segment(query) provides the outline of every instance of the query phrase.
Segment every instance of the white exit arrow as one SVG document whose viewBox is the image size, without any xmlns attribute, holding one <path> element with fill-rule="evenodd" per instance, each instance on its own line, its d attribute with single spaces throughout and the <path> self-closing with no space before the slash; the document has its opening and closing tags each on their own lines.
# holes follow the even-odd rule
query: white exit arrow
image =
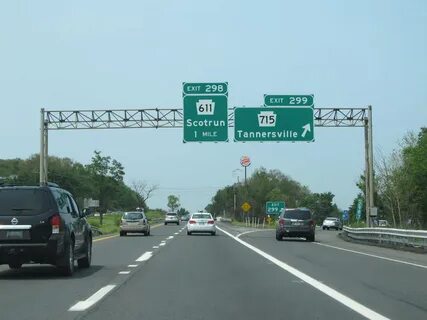
<svg viewBox="0 0 427 320">
<path fill-rule="evenodd" d="M 302 134 L 303 139 L 304 138 L 307 132 L 311 132 L 311 128 L 310 124 L 307 124 L 302 127 L 304 130 Z"/>
</svg>

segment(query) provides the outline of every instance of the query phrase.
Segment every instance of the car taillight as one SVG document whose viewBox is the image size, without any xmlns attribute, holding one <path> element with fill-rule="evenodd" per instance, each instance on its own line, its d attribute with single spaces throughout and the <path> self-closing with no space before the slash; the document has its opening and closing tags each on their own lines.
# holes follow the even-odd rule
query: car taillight
<svg viewBox="0 0 427 320">
<path fill-rule="evenodd" d="M 214 224 L 214 220 L 210 220 L 209 219 L 208 224 Z"/>
<path fill-rule="evenodd" d="M 50 221 L 52 228 L 52 234 L 58 234 L 60 229 L 61 219 L 59 214 L 56 214 L 52 216 Z"/>
<path fill-rule="evenodd" d="M 189 220 L 189 224 L 194 224 L 197 222 L 194 220 Z"/>
<path fill-rule="evenodd" d="M 310 220 L 309 222 L 310 226 L 314 226 L 315 224 L 314 220 Z"/>
<path fill-rule="evenodd" d="M 279 224 L 281 225 L 285 225 L 285 219 L 281 219 L 283 218 L 279 219 Z"/>
</svg>

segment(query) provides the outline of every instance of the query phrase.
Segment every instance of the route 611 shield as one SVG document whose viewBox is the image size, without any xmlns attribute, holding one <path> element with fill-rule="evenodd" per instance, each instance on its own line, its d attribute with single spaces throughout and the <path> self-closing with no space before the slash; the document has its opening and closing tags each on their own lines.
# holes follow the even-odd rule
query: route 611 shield
<svg viewBox="0 0 427 320">
<path fill-rule="evenodd" d="M 201 99 L 196 102 L 197 114 L 200 115 L 213 115 L 215 110 L 215 103 L 213 100 L 209 99 Z"/>
</svg>

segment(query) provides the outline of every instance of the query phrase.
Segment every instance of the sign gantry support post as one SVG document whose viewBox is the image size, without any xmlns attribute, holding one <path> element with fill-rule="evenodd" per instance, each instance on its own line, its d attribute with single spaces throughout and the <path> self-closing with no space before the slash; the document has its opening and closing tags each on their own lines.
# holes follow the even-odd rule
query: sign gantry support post
<svg viewBox="0 0 427 320">
<path fill-rule="evenodd" d="M 373 216 L 374 215 L 373 210 L 374 206 L 374 175 L 373 162 L 374 164 L 373 155 L 373 134 L 372 113 L 372 106 L 368 106 L 368 125 L 369 147 L 369 200 L 369 217 Z M 368 224 L 367 222 L 367 227 L 371 227 L 371 220 L 370 218 Z"/>
<path fill-rule="evenodd" d="M 369 214 L 369 208 L 370 204 L 369 197 L 369 187 L 370 189 L 369 182 L 370 163 L 369 156 L 369 132 L 368 134 L 369 128 L 369 121 L 367 117 L 364 120 L 364 137 L 365 165 L 365 169 L 364 173 L 365 179 L 365 217 L 366 225 L 369 226 L 370 219 Z"/>
</svg>

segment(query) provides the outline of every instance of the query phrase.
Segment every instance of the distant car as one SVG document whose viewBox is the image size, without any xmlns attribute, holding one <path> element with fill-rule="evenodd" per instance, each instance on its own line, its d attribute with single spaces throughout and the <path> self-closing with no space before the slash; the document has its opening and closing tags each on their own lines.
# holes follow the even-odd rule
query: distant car
<svg viewBox="0 0 427 320">
<path fill-rule="evenodd" d="M 164 224 L 165 225 L 170 224 L 168 223 L 173 223 L 177 225 L 180 225 L 179 218 L 176 212 L 168 212 L 165 217 Z"/>
<path fill-rule="evenodd" d="M 332 228 L 338 230 L 342 230 L 342 223 L 340 219 L 336 217 L 328 217 L 323 221 L 322 225 L 322 229 L 324 230 L 326 229 L 328 230 Z"/>
<path fill-rule="evenodd" d="M 283 239 L 283 237 L 304 237 L 308 241 L 315 242 L 315 224 L 310 210 L 305 208 L 291 208 L 283 211 L 279 216 L 276 228 L 276 239 L 279 241 Z"/>
<path fill-rule="evenodd" d="M 0 264 L 8 264 L 11 269 L 20 269 L 23 264 L 30 263 L 51 264 L 57 266 L 63 274 L 69 276 L 73 274 L 76 259 L 80 268 L 87 268 L 91 266 L 92 250 L 92 229 L 73 197 L 69 192 L 61 188 L 50 186 L 28 186 L 0 187 Z"/>
<path fill-rule="evenodd" d="M 122 216 L 120 223 L 120 236 L 125 236 L 129 233 L 142 233 L 147 236 L 151 235 L 150 234 L 150 225 L 148 220 L 144 212 L 140 211 L 133 212 L 125 212 Z"/>
<path fill-rule="evenodd" d="M 216 235 L 216 229 L 215 222 L 211 214 L 209 213 L 193 213 L 190 218 L 187 224 L 187 235 L 190 235 L 194 233 L 209 233 L 214 236 Z"/>
</svg>

